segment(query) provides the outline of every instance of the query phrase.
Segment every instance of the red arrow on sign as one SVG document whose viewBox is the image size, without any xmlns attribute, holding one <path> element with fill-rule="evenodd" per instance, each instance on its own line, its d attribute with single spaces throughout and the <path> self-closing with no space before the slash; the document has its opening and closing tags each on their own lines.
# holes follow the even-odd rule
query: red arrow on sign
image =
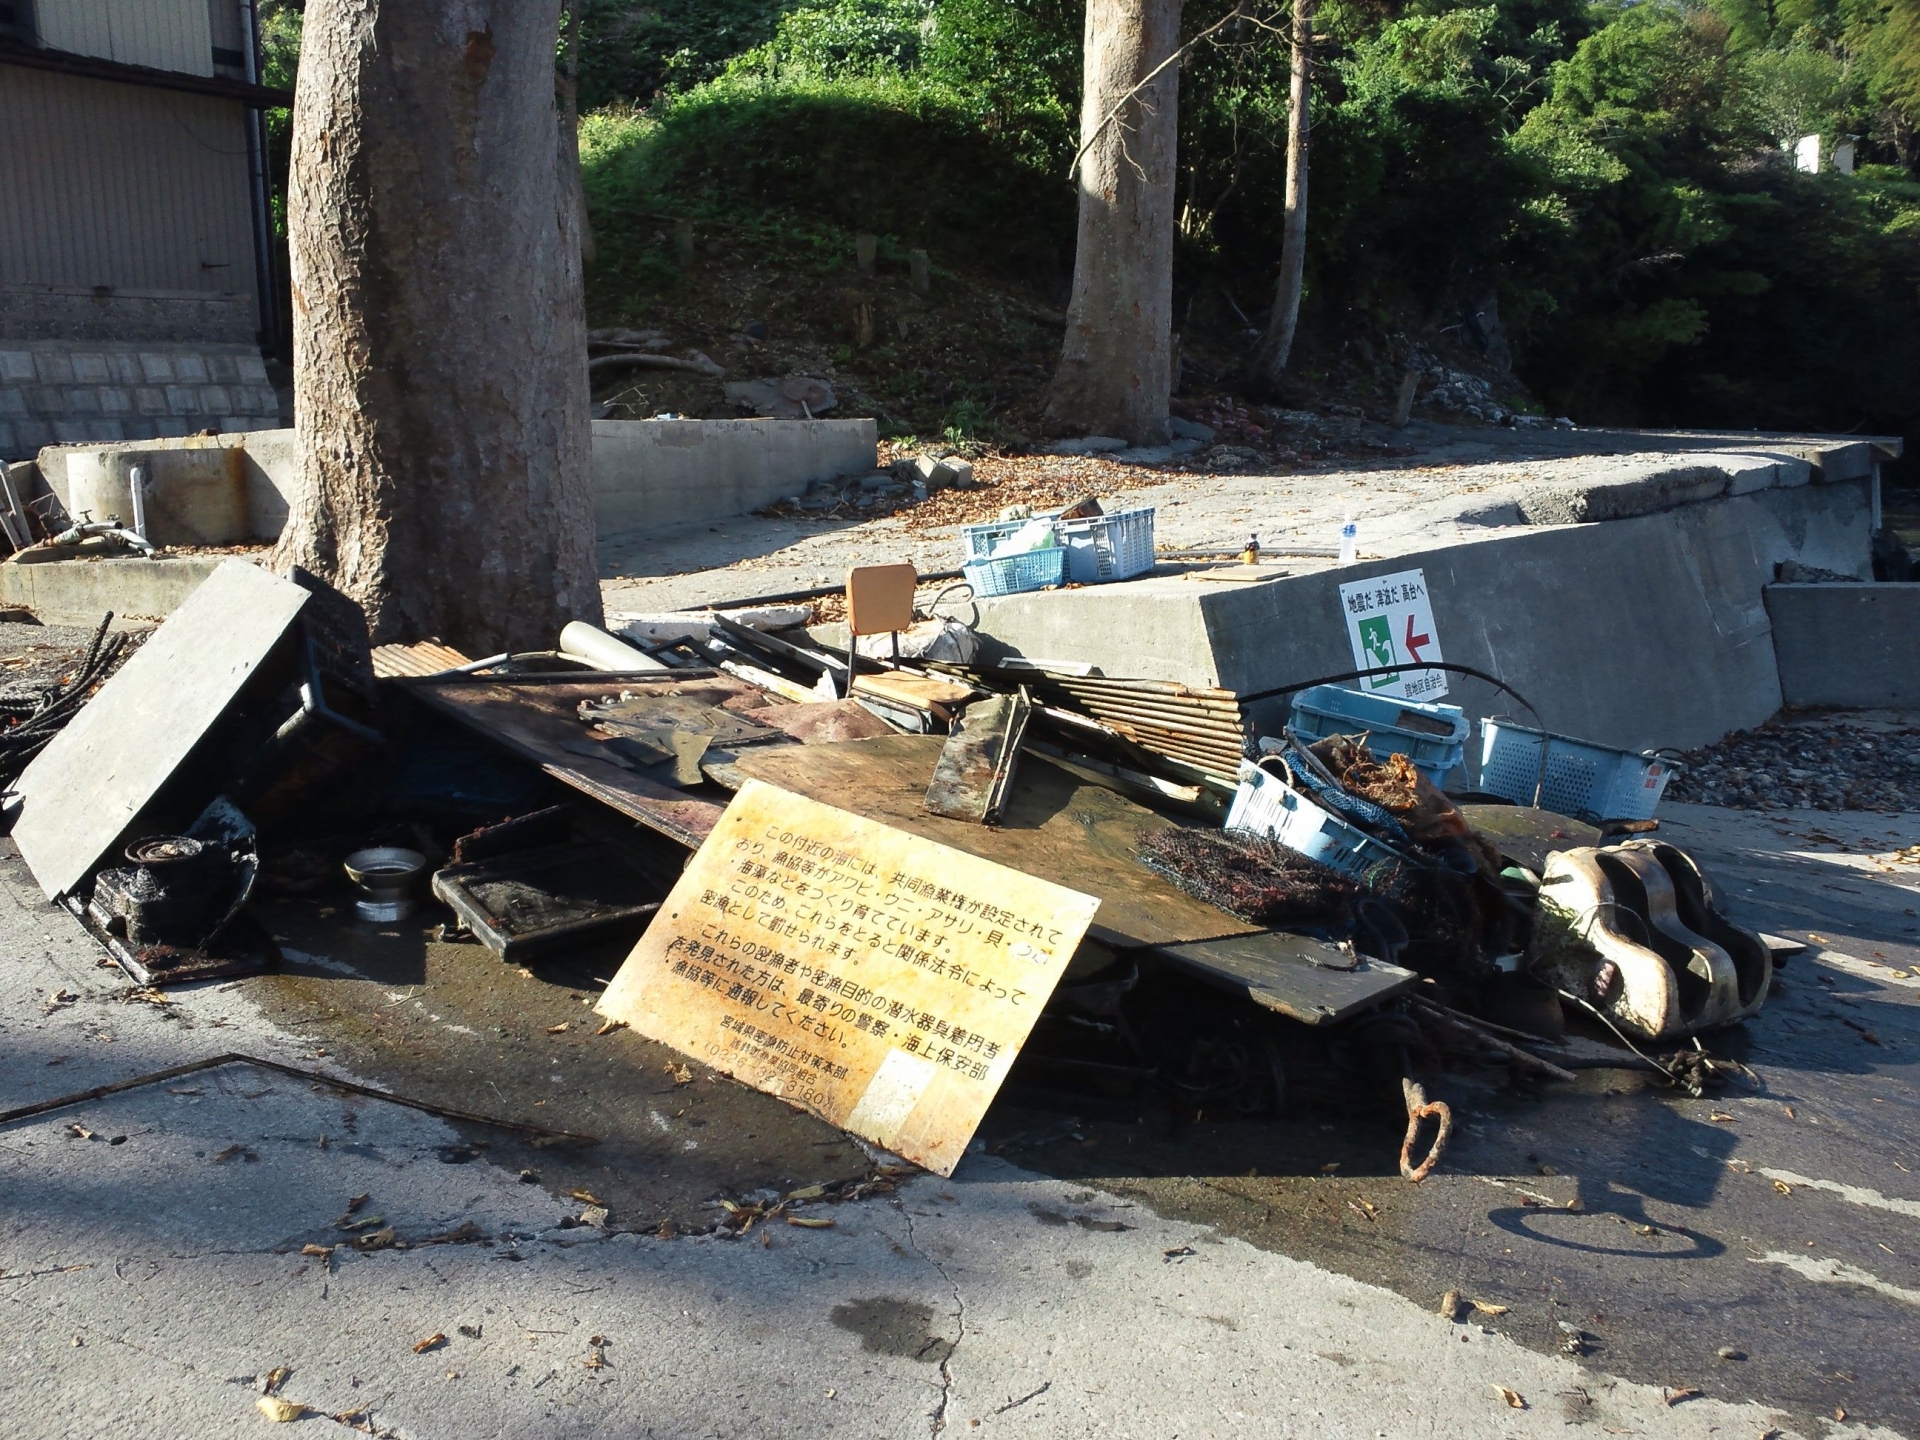
<svg viewBox="0 0 1920 1440">
<path fill-rule="evenodd" d="M 1403 640 L 1406 650 L 1413 661 L 1417 662 L 1422 659 L 1419 653 L 1419 647 L 1432 643 L 1431 634 L 1414 634 L 1415 616 L 1410 612 L 1407 617 Z"/>
</svg>

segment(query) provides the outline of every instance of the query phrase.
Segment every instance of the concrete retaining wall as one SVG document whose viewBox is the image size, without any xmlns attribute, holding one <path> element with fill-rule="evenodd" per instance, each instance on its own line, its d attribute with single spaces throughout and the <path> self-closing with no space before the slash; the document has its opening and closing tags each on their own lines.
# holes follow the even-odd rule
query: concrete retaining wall
<svg viewBox="0 0 1920 1440">
<path fill-rule="evenodd" d="M 1489 539 L 1252 584 L 1204 582 L 1171 577 L 980 602 L 981 630 L 1002 650 L 1034 659 L 1092 663 L 1105 673 L 1254 692 L 1355 668 L 1339 594 L 1340 584 L 1414 568 L 1424 569 L 1443 656 L 1496 674 L 1528 696 L 1552 730 L 1626 747 L 1697 746 L 1769 718 L 1783 702 L 1763 590 L 1786 559 L 1854 575 L 1869 573 L 1870 494 L 1868 481 L 1855 480 L 1725 497 L 1660 513 L 1583 525 L 1508 529 Z M 1451 699 L 1474 717 L 1522 711 L 1483 682 L 1451 676 Z"/>
<path fill-rule="evenodd" d="M 877 427 L 873 419 L 827 420 L 740 419 L 732 420 L 593 421 L 593 483 L 598 532 L 603 539 L 677 524 L 742 515 L 803 492 L 811 481 L 867 473 L 876 467 Z"/>
<path fill-rule="evenodd" d="M 28 607 L 42 623 L 56 625 L 97 625 L 104 613 L 112 611 L 117 621 L 160 620 L 171 614 L 206 577 L 230 556 L 196 555 L 150 559 L 134 557 L 0 564 L 0 604 Z"/>
<path fill-rule="evenodd" d="M 1784 701 L 1787 705 L 1817 707 L 1920 708 L 1920 583 L 1820 584 L 1775 584 L 1765 590 Z"/>
<path fill-rule="evenodd" d="M 875 468 L 877 433 L 874 420 L 797 420 L 593 421 L 593 487 L 598 533 L 604 539 L 644 530 L 745 514 L 804 491 L 811 481 L 866 473 Z M 38 464 L 44 481 L 71 510 L 72 471 L 104 464 L 117 471 L 148 456 L 158 461 L 181 451 L 233 449 L 240 451 L 251 537 L 270 540 L 278 535 L 298 480 L 300 458 L 295 430 L 274 429 L 142 444 L 54 447 L 41 451 Z M 218 453 L 208 453 L 203 464 L 222 464 Z M 124 482 L 116 493 L 124 502 Z"/>
</svg>

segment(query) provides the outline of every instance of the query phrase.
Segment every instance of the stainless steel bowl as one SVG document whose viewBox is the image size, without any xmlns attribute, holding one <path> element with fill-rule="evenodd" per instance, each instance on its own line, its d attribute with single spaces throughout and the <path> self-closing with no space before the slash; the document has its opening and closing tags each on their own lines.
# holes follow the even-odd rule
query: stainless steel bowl
<svg viewBox="0 0 1920 1440">
<path fill-rule="evenodd" d="M 344 871 L 363 896 L 354 905 L 359 917 L 370 922 L 389 923 L 406 918 L 416 906 L 411 892 L 427 869 L 427 858 L 419 852 L 399 847 L 371 847 L 354 852 L 346 857 Z"/>
</svg>

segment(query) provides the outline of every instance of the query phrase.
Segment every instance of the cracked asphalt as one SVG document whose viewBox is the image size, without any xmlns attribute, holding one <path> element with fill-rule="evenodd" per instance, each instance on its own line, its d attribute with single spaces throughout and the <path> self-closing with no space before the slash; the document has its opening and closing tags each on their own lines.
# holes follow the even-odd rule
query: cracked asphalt
<svg viewBox="0 0 1920 1440">
<path fill-rule="evenodd" d="M 317 1073 L 222 1065 L 0 1125 L 0 1437 L 255 1433 L 261 1387 L 310 1410 L 303 1424 L 401 1436 L 1512 1436 L 1639 1434 L 1660 1437 L 1920 1435 L 1910 1335 L 1920 1305 L 1915 1048 L 1920 1047 L 1920 869 L 1895 853 L 1920 839 L 1920 816 L 1735 813 L 1674 805 L 1666 833 L 1715 865 L 1736 914 L 1775 932 L 1810 940 L 1760 1021 L 1722 1042 L 1760 1077 L 1759 1088 L 1692 1099 L 1593 1073 L 1566 1091 L 1513 1092 L 1469 1076 L 1446 1083 L 1467 1122 L 1442 1172 L 1416 1192 L 1391 1173 L 1395 1136 L 1377 1125 L 1310 1117 L 1171 1134 L 1145 1126 L 1000 1107 L 950 1180 L 920 1176 L 881 1197 L 798 1212 L 827 1229 L 773 1223 L 734 1239 L 620 1227 L 830 1176 L 809 1140 L 830 1132 L 766 1099 L 701 1077 L 714 1109 L 663 1111 L 664 1141 L 622 1161 L 680 1177 L 599 1196 L 601 1181 L 560 1155 L 325 1084 L 322 1075 L 417 1093 L 438 1064 L 469 1108 L 500 1110 L 434 959 L 399 992 L 424 1018 L 374 1034 L 328 1017 L 376 1002 L 358 951 L 301 966 L 294 977 L 208 983 L 135 999 L 10 855 L 0 857 L 0 1110 L 236 1051 Z M 553 1086 L 544 1052 L 501 1046 L 496 1063 L 510 1115 L 545 1123 L 567 1107 L 525 1100 L 524 1071 L 576 1103 L 624 1083 L 622 1054 L 651 1092 L 661 1083 L 645 1051 L 612 1052 Z M 568 976 L 487 975 L 536 1025 L 547 1007 L 581 1009 Z M 579 1225 L 575 1190 L 610 1201 L 616 1225 Z M 1436 1313 L 1441 1291 L 1486 1307 L 1450 1321 Z"/>
</svg>

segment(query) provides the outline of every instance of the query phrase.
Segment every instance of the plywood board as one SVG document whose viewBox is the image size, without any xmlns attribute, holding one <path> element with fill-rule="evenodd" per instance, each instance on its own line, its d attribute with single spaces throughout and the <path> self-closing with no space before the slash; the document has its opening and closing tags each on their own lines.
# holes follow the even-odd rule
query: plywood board
<svg viewBox="0 0 1920 1440">
<path fill-rule="evenodd" d="M 1103 900 L 1091 935 L 1117 948 L 1174 944 L 1254 933 L 1261 929 L 1191 897 L 1140 864 L 1135 855 L 1144 836 L 1174 823 L 1101 785 L 1089 783 L 1032 754 L 1024 756 L 998 826 L 988 827 L 931 814 L 924 805 L 925 793 L 944 745 L 941 736 L 894 735 L 870 740 L 739 752 L 738 771 L 1022 872 L 1044 877 Z"/>
<path fill-rule="evenodd" d="M 229 560 L 216 569 L 100 690 L 27 768 L 16 784 L 21 806 L 12 834 L 21 855 L 50 898 L 69 892 L 95 867 L 219 719 L 293 624 L 310 595 L 302 587 L 241 560 Z"/>
<path fill-rule="evenodd" d="M 803 1105 L 826 1120 L 942 1174 L 951 1174 L 1101 902 L 1095 899 L 755 780 L 737 795 L 596 1007 L 599 1013 L 759 1089 Z"/>
</svg>

